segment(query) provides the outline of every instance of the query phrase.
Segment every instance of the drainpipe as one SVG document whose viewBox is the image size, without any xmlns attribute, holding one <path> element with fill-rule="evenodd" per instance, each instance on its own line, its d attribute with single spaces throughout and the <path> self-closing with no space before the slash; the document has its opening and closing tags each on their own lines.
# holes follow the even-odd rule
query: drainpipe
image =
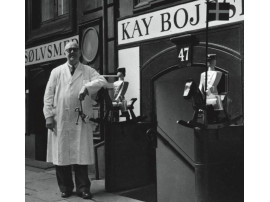
<svg viewBox="0 0 270 202">
<path fill-rule="evenodd" d="M 102 12 L 103 16 L 102 24 L 103 30 L 102 28 L 103 34 L 103 65 L 102 72 L 103 70 L 102 74 L 107 74 L 108 70 L 107 66 L 108 62 L 108 45 L 107 41 L 108 33 L 107 24 L 108 26 L 107 8 L 107 0 L 103 0 L 103 8 Z"/>
<path fill-rule="evenodd" d="M 107 0 L 103 0 L 102 18 L 102 40 L 103 44 L 102 45 L 103 49 L 102 60 L 103 67 L 102 68 L 102 72 L 101 72 L 103 75 L 108 73 L 108 39 L 107 41 L 108 35 L 108 31 L 107 26 L 108 28 L 107 5 Z M 100 133 L 104 135 L 103 136 L 102 139 L 104 140 L 105 139 L 106 127 L 102 125 Z M 100 109 L 101 114 L 100 114 L 103 119 L 104 116 L 104 110 L 106 110 L 105 106 L 103 105 L 101 105 Z"/>
</svg>

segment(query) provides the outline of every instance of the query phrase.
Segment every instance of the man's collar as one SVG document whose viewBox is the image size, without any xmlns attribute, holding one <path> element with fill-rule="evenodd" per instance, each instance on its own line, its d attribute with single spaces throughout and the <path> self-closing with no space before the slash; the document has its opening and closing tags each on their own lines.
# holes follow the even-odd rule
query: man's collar
<svg viewBox="0 0 270 202">
<path fill-rule="evenodd" d="M 73 65 L 75 68 L 75 70 L 78 66 L 80 62 L 76 63 L 78 64 Z M 73 66 L 67 62 L 68 67 L 71 68 Z"/>
</svg>

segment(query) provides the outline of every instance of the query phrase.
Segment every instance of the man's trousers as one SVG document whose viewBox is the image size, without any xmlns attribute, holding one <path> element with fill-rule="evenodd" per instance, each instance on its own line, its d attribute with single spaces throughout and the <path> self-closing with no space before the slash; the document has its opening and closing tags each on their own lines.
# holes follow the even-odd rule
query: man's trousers
<svg viewBox="0 0 270 202">
<path fill-rule="evenodd" d="M 56 171 L 57 181 L 61 192 L 72 192 L 74 188 L 74 185 L 72 177 L 72 167 L 71 165 L 63 166 L 59 166 L 55 165 Z M 75 179 L 76 191 L 77 193 L 86 192 L 90 192 L 90 185 L 91 185 L 90 181 L 88 177 L 88 166 L 86 165 L 73 165 L 73 167 L 75 174 Z"/>
</svg>

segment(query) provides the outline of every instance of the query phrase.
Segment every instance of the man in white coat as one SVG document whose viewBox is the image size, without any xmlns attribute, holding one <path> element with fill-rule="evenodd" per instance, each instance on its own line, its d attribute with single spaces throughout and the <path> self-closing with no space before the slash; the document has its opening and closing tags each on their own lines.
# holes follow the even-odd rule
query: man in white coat
<svg viewBox="0 0 270 202">
<path fill-rule="evenodd" d="M 53 69 L 46 87 L 44 98 L 44 106 L 43 110 L 46 121 L 46 126 L 48 129 L 47 162 L 51 162 L 55 165 L 58 184 L 63 198 L 69 197 L 72 193 L 74 186 L 72 178 L 72 164 L 75 172 L 75 179 L 76 191 L 78 195 L 85 199 L 90 199 L 92 196 L 90 192 L 90 181 L 88 177 L 88 170 L 87 166 L 94 163 L 94 152 L 92 128 L 91 122 L 87 121 L 84 123 L 80 118 L 78 125 L 76 125 L 77 117 L 77 112 L 75 112 L 75 108 L 80 106 L 80 100 L 82 104 L 83 111 L 87 116 L 91 117 L 92 109 L 91 95 L 96 93 L 99 89 L 106 85 L 108 81 L 94 69 L 79 62 L 81 53 L 77 42 L 69 42 L 65 47 L 65 55 L 67 59 L 66 63 Z"/>
</svg>

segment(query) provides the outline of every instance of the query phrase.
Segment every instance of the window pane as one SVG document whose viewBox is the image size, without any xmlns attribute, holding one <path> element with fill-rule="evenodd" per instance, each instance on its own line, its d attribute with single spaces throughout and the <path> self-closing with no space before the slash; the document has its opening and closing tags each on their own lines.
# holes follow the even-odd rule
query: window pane
<svg viewBox="0 0 270 202">
<path fill-rule="evenodd" d="M 41 6 L 42 10 L 42 21 L 44 21 L 54 18 L 54 1 L 50 0 L 41 0 L 42 4 Z"/>
<path fill-rule="evenodd" d="M 63 15 L 69 12 L 69 0 L 58 0 L 58 16 Z"/>
<path fill-rule="evenodd" d="M 91 10 L 102 6 L 102 1 L 100 0 L 83 0 L 83 4 L 84 8 L 83 6 L 84 11 L 89 10 Z"/>
</svg>

